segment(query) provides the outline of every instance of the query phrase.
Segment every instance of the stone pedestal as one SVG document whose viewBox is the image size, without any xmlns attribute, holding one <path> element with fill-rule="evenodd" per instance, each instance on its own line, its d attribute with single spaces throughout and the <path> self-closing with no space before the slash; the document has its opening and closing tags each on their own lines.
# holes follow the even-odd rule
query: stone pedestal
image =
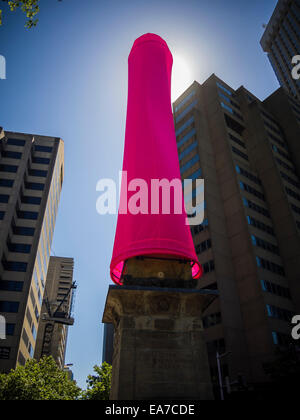
<svg viewBox="0 0 300 420">
<path fill-rule="evenodd" d="M 174 289 L 134 286 L 110 286 L 103 317 L 103 323 L 113 323 L 115 328 L 111 400 L 150 400 L 175 399 L 205 400 L 213 398 L 206 346 L 203 339 L 202 312 L 214 298 L 216 292 L 190 289 Z"/>
</svg>

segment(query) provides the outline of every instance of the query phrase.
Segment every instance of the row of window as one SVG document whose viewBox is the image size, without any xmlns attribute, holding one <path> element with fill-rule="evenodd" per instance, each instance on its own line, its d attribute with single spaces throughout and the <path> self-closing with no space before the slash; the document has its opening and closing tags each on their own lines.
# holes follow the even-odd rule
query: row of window
<svg viewBox="0 0 300 420">
<path fill-rule="evenodd" d="M 197 162 L 199 162 L 200 158 L 198 154 L 197 154 L 192 158 L 184 165 L 180 168 L 181 175 L 182 174 L 188 170 L 190 168 Z"/>
<path fill-rule="evenodd" d="M 266 126 L 273 131 L 281 136 L 281 132 L 280 129 L 271 124 L 267 121 L 264 118 L 264 122 L 265 126 Z"/>
<path fill-rule="evenodd" d="M 221 104 L 222 108 L 223 108 L 230 113 L 241 120 L 243 120 L 243 118 L 241 114 L 237 112 L 228 105 L 224 104 L 224 102 L 221 102 Z"/>
<path fill-rule="evenodd" d="M 284 309 L 271 305 L 268 304 L 266 305 L 268 316 L 289 322 L 291 322 L 292 319 L 294 314 L 291 311 Z"/>
<path fill-rule="evenodd" d="M 288 154 L 284 152 L 276 146 L 277 145 L 272 144 L 272 148 L 275 152 L 279 154 L 286 159 L 290 161 L 290 158 Z"/>
<path fill-rule="evenodd" d="M 0 302 L 0 312 L 5 313 L 18 313 L 19 309 L 19 302 L 1 301 Z"/>
<path fill-rule="evenodd" d="M 196 149 L 198 144 L 197 141 L 195 141 L 189 145 L 184 151 L 179 154 L 179 159 L 180 161 L 185 157 L 191 152 Z"/>
<path fill-rule="evenodd" d="M 285 334 L 278 332 L 272 332 L 272 336 L 274 344 L 277 345 L 285 347 L 288 347 L 291 343 L 291 336 L 287 334 Z"/>
<path fill-rule="evenodd" d="M 176 130 L 175 135 L 176 133 L 176 137 L 177 137 L 188 127 L 193 124 L 195 120 L 193 115 L 191 118 L 190 118 Z"/>
<path fill-rule="evenodd" d="M 292 185 L 298 188 L 300 188 L 300 183 L 297 181 L 293 179 L 286 174 L 284 172 L 280 171 L 281 177 Z"/>
<path fill-rule="evenodd" d="M 265 111 L 261 109 L 261 113 L 269 120 L 278 128 L 278 124 L 276 120 L 270 115 Z"/>
<path fill-rule="evenodd" d="M 273 236 L 276 236 L 272 227 L 256 219 L 251 216 L 247 216 L 247 220 L 249 225 L 254 226 L 254 227 L 263 231 Z"/>
<path fill-rule="evenodd" d="M 281 147 L 287 150 L 287 147 L 285 143 L 284 142 L 274 135 L 272 133 L 268 132 L 268 137 L 279 144 Z"/>
<path fill-rule="evenodd" d="M 257 266 L 260 268 L 262 268 L 279 275 L 284 276 L 285 276 L 285 272 L 283 267 L 282 266 L 269 261 L 257 256 L 256 257 Z"/>
<path fill-rule="evenodd" d="M 178 115 L 175 119 L 176 124 L 177 123 L 183 119 L 195 106 L 197 104 L 197 100 L 195 100 L 189 105 L 179 114 Z"/>
<path fill-rule="evenodd" d="M 252 244 L 259 247 L 264 249 L 268 251 L 277 255 L 279 255 L 279 248 L 273 244 L 260 238 L 255 236 L 256 235 L 251 235 Z"/>
<path fill-rule="evenodd" d="M 17 173 L 18 169 L 18 166 L 6 164 L 0 164 L 0 172 Z M 30 176 L 39 177 L 47 177 L 47 171 L 34 169 L 30 169 L 29 168 L 28 173 Z"/>
<path fill-rule="evenodd" d="M 294 212 L 300 215 L 300 208 L 291 203 L 291 207 Z"/>
<path fill-rule="evenodd" d="M 219 313 L 214 313 L 204 317 L 202 320 L 203 322 L 203 326 L 205 329 L 219 324 L 222 322 L 221 312 L 217 312 Z"/>
<path fill-rule="evenodd" d="M 25 253 L 29 254 L 31 250 L 31 245 L 29 244 L 13 243 L 9 242 L 7 245 L 10 252 L 19 253 Z"/>
<path fill-rule="evenodd" d="M 21 139 L 9 138 L 7 140 L 7 144 L 9 145 L 18 146 L 22 147 L 25 146 L 26 141 Z M 52 153 L 53 149 L 53 147 L 47 146 L 38 145 L 34 145 L 34 151 L 39 152 L 41 152 Z"/>
<path fill-rule="evenodd" d="M 232 151 L 239 156 L 248 161 L 248 157 L 247 154 L 246 154 L 242 152 L 238 149 L 236 147 L 232 146 Z"/>
<path fill-rule="evenodd" d="M 29 265 L 25 262 L 13 261 L 7 261 L 6 259 L 2 259 L 2 262 L 4 270 L 8 271 L 21 272 L 26 272 L 27 270 L 27 265 Z"/>
<path fill-rule="evenodd" d="M 193 234 L 197 235 L 198 234 L 205 230 L 208 226 L 208 220 L 207 218 L 203 220 L 202 224 L 198 225 L 192 227 L 192 230 Z"/>
<path fill-rule="evenodd" d="M 13 281 L 4 280 L 0 280 L 0 290 L 6 291 L 21 292 L 23 291 L 23 287 L 24 283 L 23 282 Z"/>
<path fill-rule="evenodd" d="M 262 289 L 266 292 L 268 292 L 284 298 L 291 299 L 291 297 L 289 289 L 273 283 L 269 281 L 261 280 Z"/>
<path fill-rule="evenodd" d="M 183 145 L 190 139 L 194 136 L 196 135 L 196 129 L 194 128 L 192 128 L 186 135 L 182 137 L 182 138 L 177 144 L 178 149 Z"/>
<path fill-rule="evenodd" d="M 257 183 L 255 184 L 261 185 L 261 180 L 256 176 L 251 173 L 243 168 L 237 165 L 236 164 L 236 169 L 237 173 L 246 177 L 253 182 Z"/>
<path fill-rule="evenodd" d="M 287 187 L 285 187 L 286 193 L 290 196 L 299 201 L 300 201 L 300 194 L 299 194 Z"/>
<path fill-rule="evenodd" d="M 196 91 L 194 90 L 192 91 L 177 105 L 174 110 L 176 112 L 184 106 L 196 93 Z"/>
<path fill-rule="evenodd" d="M 206 251 L 212 247 L 211 239 L 210 238 L 202 242 L 196 246 L 196 253 L 199 254 L 200 254 Z"/>
<path fill-rule="evenodd" d="M 295 173 L 295 169 L 291 166 L 286 163 L 279 158 L 277 156 L 275 159 L 279 165 L 283 167 L 293 173 Z"/>
<path fill-rule="evenodd" d="M 245 128 L 244 126 L 243 126 L 239 123 L 230 117 L 226 114 L 224 112 L 224 117 L 227 127 L 236 132 L 238 135 L 242 137 L 243 132 Z"/>
<path fill-rule="evenodd" d="M 202 265 L 202 266 L 204 274 L 206 274 L 215 270 L 215 265 L 214 260 L 211 260 L 203 264 Z"/>
<path fill-rule="evenodd" d="M 252 187 L 245 183 L 241 181 L 240 182 L 240 188 L 245 191 L 246 191 L 251 194 L 264 201 L 265 201 L 265 197 L 264 194 L 258 191 Z"/>
<path fill-rule="evenodd" d="M 236 137 L 230 133 L 228 133 L 229 136 L 232 141 L 233 141 L 245 149 L 246 149 L 245 143 L 241 140 Z"/>
<path fill-rule="evenodd" d="M 243 204 L 247 207 L 256 212 L 263 215 L 264 216 L 270 218 L 270 214 L 268 210 L 261 206 L 244 197 L 243 198 Z"/>
<path fill-rule="evenodd" d="M 219 90 L 218 92 L 219 96 L 231 105 L 238 109 L 239 110 L 240 110 L 240 106 L 234 101 L 229 98 L 221 92 Z"/>
</svg>

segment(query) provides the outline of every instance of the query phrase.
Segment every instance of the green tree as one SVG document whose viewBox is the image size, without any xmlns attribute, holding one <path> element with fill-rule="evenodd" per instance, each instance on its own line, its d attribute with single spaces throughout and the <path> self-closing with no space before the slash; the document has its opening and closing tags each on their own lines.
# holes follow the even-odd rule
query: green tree
<svg viewBox="0 0 300 420">
<path fill-rule="evenodd" d="M 68 378 L 66 373 L 60 370 L 52 357 L 45 357 L 38 361 L 31 359 L 26 362 L 25 366 L 18 366 L 15 370 L 11 370 L 9 374 L 0 374 L 0 400 L 77 400 L 81 394 L 81 389 L 72 381 Z"/>
<path fill-rule="evenodd" d="M 26 14 L 27 20 L 25 27 L 30 28 L 37 25 L 38 20 L 36 16 L 39 12 L 39 1 L 41 0 L 3 0 L 1 1 L 7 3 L 8 7 L 13 12 L 19 9 Z M 2 25 L 2 11 L 0 8 L 0 25 Z"/>
<path fill-rule="evenodd" d="M 87 386 L 88 384 L 87 390 L 83 392 L 82 399 L 85 400 L 109 400 L 110 391 L 111 387 L 111 382 L 112 366 L 105 362 L 100 366 L 94 366 L 94 371 L 97 375 L 89 375 L 87 381 Z"/>
</svg>

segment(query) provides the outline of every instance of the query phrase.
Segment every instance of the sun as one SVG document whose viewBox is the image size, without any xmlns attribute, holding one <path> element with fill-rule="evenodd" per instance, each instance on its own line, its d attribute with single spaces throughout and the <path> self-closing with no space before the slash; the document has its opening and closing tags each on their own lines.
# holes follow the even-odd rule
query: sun
<svg viewBox="0 0 300 420">
<path fill-rule="evenodd" d="M 193 80 L 192 75 L 191 68 L 188 63 L 184 56 L 180 54 L 174 53 L 173 56 L 172 84 L 171 95 L 172 103 L 192 84 Z"/>
</svg>

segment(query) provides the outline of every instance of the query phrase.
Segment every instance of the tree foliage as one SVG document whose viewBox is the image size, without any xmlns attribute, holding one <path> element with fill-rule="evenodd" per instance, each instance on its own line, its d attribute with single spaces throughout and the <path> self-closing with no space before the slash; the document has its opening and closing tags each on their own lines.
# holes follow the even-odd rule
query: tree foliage
<svg viewBox="0 0 300 420">
<path fill-rule="evenodd" d="M 77 400 L 81 394 L 80 388 L 72 381 L 68 378 L 66 373 L 60 370 L 52 357 L 44 357 L 39 362 L 33 359 L 28 360 L 24 366 L 19 366 L 14 370 L 7 374 L 0 374 L 0 400 Z"/>
<path fill-rule="evenodd" d="M 100 366 L 94 366 L 94 371 L 97 375 L 89 375 L 87 381 L 87 386 L 88 384 L 87 390 L 83 392 L 82 400 L 109 400 L 110 391 L 111 387 L 111 382 L 112 366 L 105 362 Z"/>
</svg>

